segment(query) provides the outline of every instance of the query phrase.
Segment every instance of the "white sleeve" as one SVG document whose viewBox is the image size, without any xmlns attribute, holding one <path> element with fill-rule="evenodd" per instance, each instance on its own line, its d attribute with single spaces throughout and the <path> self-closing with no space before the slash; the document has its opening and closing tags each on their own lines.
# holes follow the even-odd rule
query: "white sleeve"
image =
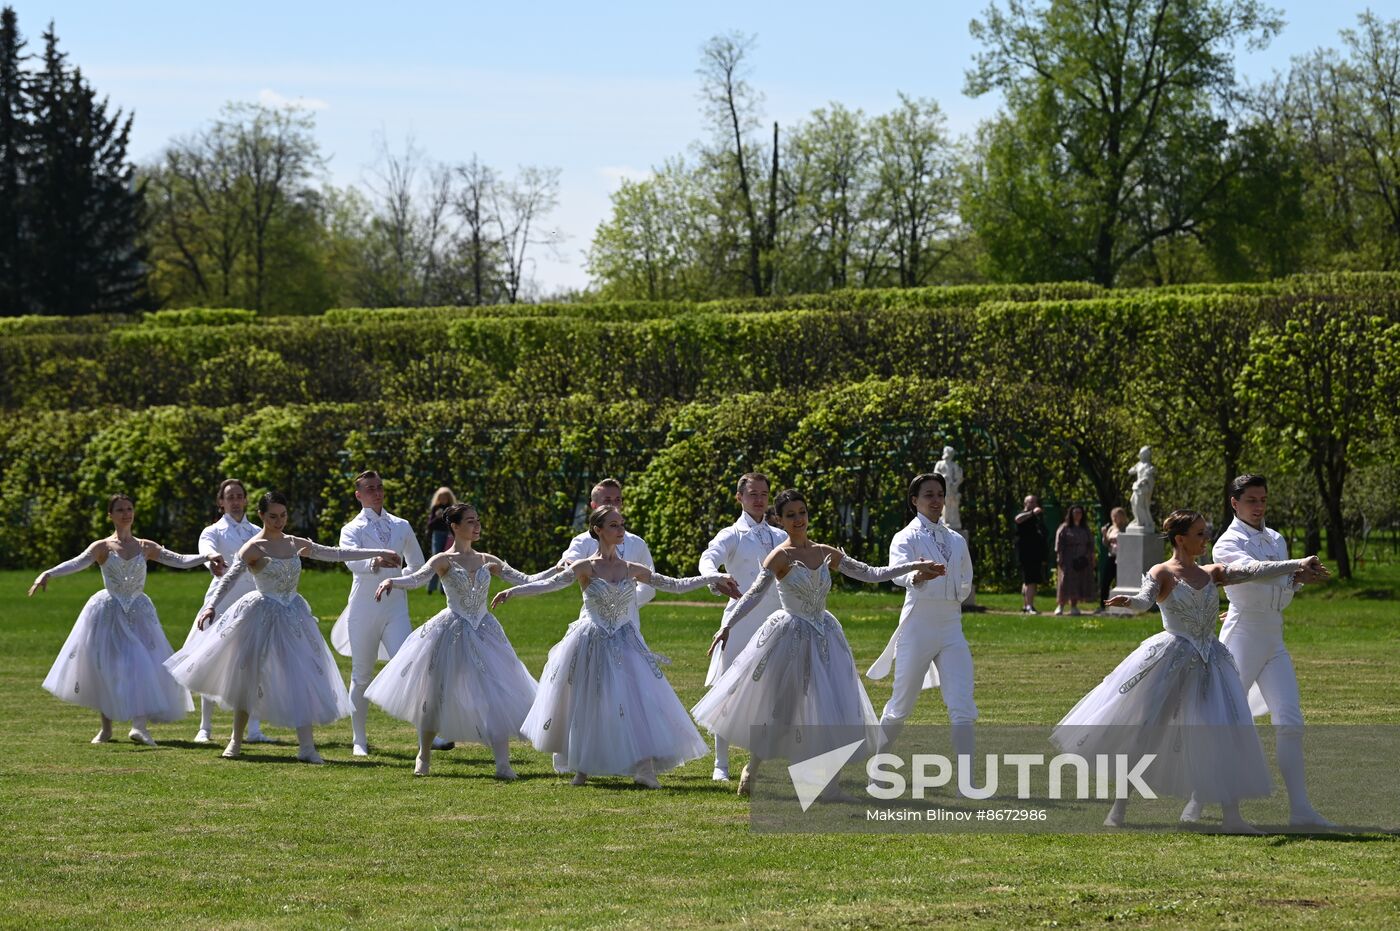
<svg viewBox="0 0 1400 931">
<path fill-rule="evenodd" d="M 699 558 L 698 569 L 701 574 L 712 575 L 721 574 L 723 566 L 728 566 L 733 554 L 737 535 L 731 526 L 719 531 L 711 541 Z"/>
<path fill-rule="evenodd" d="M 516 585 L 521 585 L 549 578 L 566 570 L 562 567 L 555 565 L 535 574 L 527 574 L 511 566 L 502 559 L 498 567 L 497 574 L 504 580 Z"/>
<path fill-rule="evenodd" d="M 900 575 L 916 570 L 917 562 L 906 562 L 878 569 L 863 563 L 843 554 L 842 558 L 838 566 L 838 571 L 851 578 L 870 583 L 877 583 L 891 580 Z"/>
<path fill-rule="evenodd" d="M 408 574 L 390 577 L 391 587 L 401 589 L 414 589 L 426 586 L 436 573 L 435 569 L 426 562 Z"/>
<path fill-rule="evenodd" d="M 216 525 L 211 525 L 203 529 L 199 537 L 197 548 L 198 552 L 207 557 L 220 555 Z M 209 566 L 209 572 L 213 573 L 213 567 Z"/>
<path fill-rule="evenodd" d="M 645 583 L 638 583 L 636 590 L 636 600 L 638 608 L 650 602 L 655 598 L 656 590 L 653 586 Z M 643 565 L 650 569 L 654 570 L 654 562 L 648 546 L 644 540 L 638 537 L 637 541 L 640 545 L 640 551 L 635 558 L 629 560 Z"/>
<path fill-rule="evenodd" d="M 159 546 L 156 561 L 164 565 L 176 568 L 187 569 L 207 562 L 207 557 L 200 553 L 186 555 L 176 554 L 163 546 Z"/>
<path fill-rule="evenodd" d="M 1156 601 L 1160 587 L 1160 583 L 1156 577 L 1149 573 L 1145 575 L 1139 591 L 1134 595 L 1128 597 L 1128 606 L 1139 613 L 1149 610 Z"/>
<path fill-rule="evenodd" d="M 561 556 L 561 561 L 575 562 L 585 558 L 587 555 L 585 551 L 586 543 L 590 538 L 588 534 L 579 534 L 572 539 Z"/>
<path fill-rule="evenodd" d="M 404 551 L 405 570 L 411 574 L 427 563 L 412 525 L 405 522 L 403 528 L 407 540 Z"/>
<path fill-rule="evenodd" d="M 360 546 L 359 532 L 361 528 L 357 528 L 355 521 L 351 521 L 342 528 L 339 540 L 339 547 L 343 550 L 352 550 Z M 354 575 L 365 575 L 373 577 L 372 559 L 346 560 L 347 567 Z"/>
<path fill-rule="evenodd" d="M 96 560 L 91 547 L 78 556 L 57 565 L 40 573 L 52 577 L 56 577 L 75 573 L 94 564 Z"/>
<path fill-rule="evenodd" d="M 961 568 L 957 592 L 958 600 L 963 603 L 972 595 L 974 572 L 968 544 L 964 541 L 955 545 L 961 551 L 959 556 Z"/>
<path fill-rule="evenodd" d="M 1299 572 L 1303 567 L 1304 560 L 1258 561 L 1249 559 L 1223 566 L 1221 585 L 1228 585 L 1254 581 Z"/>
<path fill-rule="evenodd" d="M 914 561 L 915 557 L 911 550 L 912 538 L 908 535 L 901 531 L 892 540 L 889 552 L 888 565 L 895 566 Z M 910 572 L 892 579 L 895 584 L 901 587 L 921 590 L 927 585 L 927 580 L 917 582 L 913 580 L 914 573 Z"/>
<path fill-rule="evenodd" d="M 735 604 L 734 609 L 724 623 L 725 629 L 731 628 L 754 608 L 762 599 L 766 591 L 774 584 L 776 577 L 772 571 L 766 567 L 761 569 L 754 582 L 739 600 Z"/>
<path fill-rule="evenodd" d="M 247 563 L 241 558 L 235 558 L 234 563 L 219 579 L 214 589 L 207 594 L 204 604 L 204 608 L 212 608 L 217 616 L 219 609 L 219 605 L 237 580 L 248 570 Z"/>
<path fill-rule="evenodd" d="M 571 571 L 561 571 L 552 576 L 506 589 L 512 597 L 521 596 L 532 596 L 561 590 L 568 587 L 575 579 L 576 575 Z"/>
<path fill-rule="evenodd" d="M 651 577 L 651 584 L 657 589 L 673 593 L 684 593 L 721 580 L 722 574 L 705 574 L 689 577 L 675 578 L 652 572 Z"/>
<path fill-rule="evenodd" d="M 1217 540 L 1212 549 L 1212 560 L 1218 564 L 1229 565 L 1250 559 L 1248 555 L 1243 548 L 1240 540 L 1233 533 L 1227 533 Z"/>
<path fill-rule="evenodd" d="M 375 549 L 352 547 L 327 547 L 313 541 L 307 540 L 308 548 L 303 555 L 320 561 L 349 563 L 353 560 L 360 560 L 367 561 L 375 557 L 393 555 L 392 551 L 385 549 Z"/>
</svg>

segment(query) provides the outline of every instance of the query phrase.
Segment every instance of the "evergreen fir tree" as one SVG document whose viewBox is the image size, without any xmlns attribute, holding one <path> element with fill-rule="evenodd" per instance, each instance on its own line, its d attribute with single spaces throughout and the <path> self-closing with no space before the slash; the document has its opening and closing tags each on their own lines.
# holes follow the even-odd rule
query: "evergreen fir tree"
<svg viewBox="0 0 1400 931">
<path fill-rule="evenodd" d="M 19 31 L 16 12 L 10 6 L 0 11 L 0 315 L 20 314 L 28 310 L 24 300 L 26 278 L 23 257 L 24 175 L 22 170 L 28 132 L 26 77 L 23 68 L 25 43 Z"/>
<path fill-rule="evenodd" d="M 132 118 L 119 112 L 109 117 L 107 100 L 99 100 L 78 69 L 70 69 L 51 25 L 44 35 L 42 66 L 31 82 L 33 124 L 27 181 L 32 229 L 28 259 L 31 301 L 42 312 L 60 314 L 129 312 L 149 307 L 144 249 L 140 244 L 144 213 L 144 191 L 134 183 L 134 169 L 125 158 Z"/>
</svg>

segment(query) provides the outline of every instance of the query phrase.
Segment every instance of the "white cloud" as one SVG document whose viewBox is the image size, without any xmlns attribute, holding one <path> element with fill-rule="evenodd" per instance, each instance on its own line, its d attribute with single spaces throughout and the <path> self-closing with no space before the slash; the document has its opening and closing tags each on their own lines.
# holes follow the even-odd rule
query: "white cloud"
<svg viewBox="0 0 1400 931">
<path fill-rule="evenodd" d="M 258 101 L 265 106 L 272 108 L 298 109 L 305 110 L 326 110 L 329 106 L 326 101 L 316 98 L 301 97 L 289 98 L 271 89 L 265 88 L 259 92 Z"/>
</svg>

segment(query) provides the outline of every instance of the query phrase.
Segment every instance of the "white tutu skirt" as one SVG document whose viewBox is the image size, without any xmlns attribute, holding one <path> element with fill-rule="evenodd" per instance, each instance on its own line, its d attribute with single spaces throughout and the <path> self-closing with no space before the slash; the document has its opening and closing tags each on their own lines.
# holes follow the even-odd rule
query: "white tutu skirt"
<svg viewBox="0 0 1400 931">
<path fill-rule="evenodd" d="M 773 613 L 706 695 L 692 709 L 695 719 L 714 735 L 749 750 L 759 759 L 803 760 L 863 738 L 871 750 L 878 745 L 878 719 L 859 676 L 850 647 L 836 618 L 827 611 L 820 628 L 781 609 Z"/>
<path fill-rule="evenodd" d="M 565 637 L 551 649 L 542 673 L 537 695 L 521 730 L 539 751 L 553 753 L 556 771 L 603 775 L 634 775 L 650 764 L 658 774 L 708 754 L 708 748 L 661 670 L 662 659 L 649 651 L 634 623 L 624 623 L 612 633 L 588 620 L 573 623 Z"/>
<path fill-rule="evenodd" d="M 194 708 L 189 692 L 172 677 L 163 664 L 173 651 L 159 622 L 154 605 L 145 593 L 136 594 L 126 609 L 115 596 L 104 590 L 95 593 L 84 605 L 62 649 L 43 682 L 43 687 L 60 699 L 96 710 L 110 719 L 124 721 L 143 717 L 153 722 L 176 721 Z"/>
<path fill-rule="evenodd" d="M 1271 776 L 1233 657 L 1214 637 L 1205 644 L 1205 659 L 1189 639 L 1164 631 L 1146 640 L 1072 708 L 1051 734 L 1051 741 L 1062 750 L 1090 757 L 1100 754 L 1157 755 L 1146 772 L 1146 782 L 1156 793 L 1186 798 L 1194 794 L 1200 802 L 1229 802 L 1271 794 Z"/>
<path fill-rule="evenodd" d="M 286 603 L 255 591 L 237 600 L 195 643 L 170 657 L 165 663 L 177 680 L 190 690 L 214 698 L 225 710 L 246 710 L 252 718 L 292 728 L 333 722 L 350 714 L 351 705 L 334 656 L 323 637 L 306 601 L 298 594 Z"/>
<path fill-rule="evenodd" d="M 446 608 L 415 631 L 367 688 L 366 697 L 391 715 L 452 741 L 475 741 L 491 747 L 517 736 L 535 698 L 537 684 L 515 653 L 500 623 L 487 612 L 475 628 L 468 620 Z"/>
</svg>

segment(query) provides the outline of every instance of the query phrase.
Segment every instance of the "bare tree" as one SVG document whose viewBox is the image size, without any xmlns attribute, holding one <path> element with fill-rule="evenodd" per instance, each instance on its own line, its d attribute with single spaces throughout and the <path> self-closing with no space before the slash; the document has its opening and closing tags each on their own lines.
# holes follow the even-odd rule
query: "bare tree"
<svg viewBox="0 0 1400 931">
<path fill-rule="evenodd" d="M 557 235 L 541 235 L 536 223 L 554 210 L 558 203 L 560 169 L 525 165 L 514 182 L 493 184 L 488 192 L 492 216 L 498 232 L 498 241 L 503 252 L 503 276 L 507 302 L 516 304 L 521 294 L 530 246 L 543 245 L 550 249 L 557 248 Z"/>
</svg>

